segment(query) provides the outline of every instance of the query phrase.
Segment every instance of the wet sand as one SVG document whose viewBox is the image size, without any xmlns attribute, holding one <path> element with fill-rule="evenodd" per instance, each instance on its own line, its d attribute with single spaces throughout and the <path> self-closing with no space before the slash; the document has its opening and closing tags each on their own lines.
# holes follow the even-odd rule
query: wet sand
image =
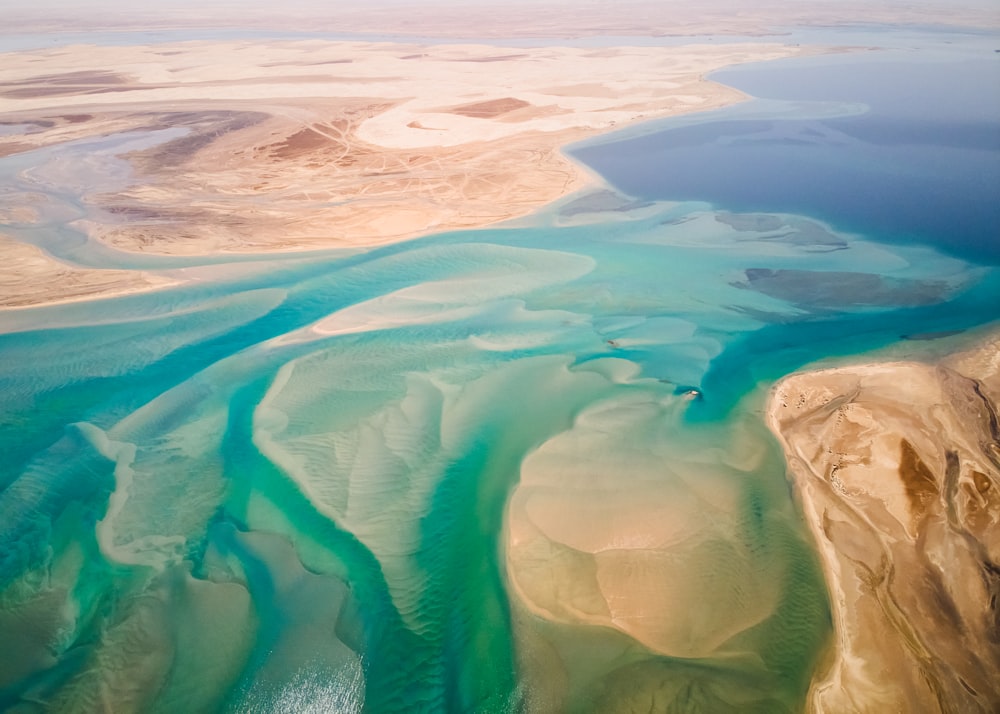
<svg viewBox="0 0 1000 714">
<path fill-rule="evenodd" d="M 24 307 L 44 303 L 69 302 L 109 297 L 167 287 L 178 284 L 179 280 L 145 271 L 82 268 L 63 263 L 52 258 L 37 248 L 0 234 L 0 249 L 4 257 L 4 268 L 0 272 L 0 308 Z"/>
<path fill-rule="evenodd" d="M 445 230 L 477 228 L 524 214 L 598 180 L 559 152 L 562 146 L 588 136 L 652 118 L 719 107 L 744 99 L 740 92 L 705 80 L 703 75 L 726 65 L 798 55 L 806 50 L 774 43 L 602 49 L 549 48 L 516 50 L 478 45 L 419 46 L 379 43 L 305 41 L 269 43 L 188 43 L 139 47 L 87 47 L 8 53 L 0 72 L 0 93 L 4 106 L 0 155 L 16 155 L 38 148 L 133 131 L 181 129 L 185 134 L 154 147 L 125 154 L 139 180 L 106 187 L 83 185 L 86 214 L 73 225 L 114 248 L 155 254 L 204 255 L 373 246 Z M 33 292 L 35 302 L 63 299 L 59 283 L 51 283 L 51 293 Z M 23 211 L 12 194 L 0 211 Z"/>
<path fill-rule="evenodd" d="M 835 638 L 826 664 L 815 676 L 810 694 L 811 710 L 819 712 L 869 711 L 994 712 L 1000 705 L 1000 689 L 996 675 L 1000 667 L 1000 437 L 996 407 L 1000 401 L 1000 335 L 994 334 L 978 347 L 930 364 L 903 362 L 864 365 L 791 375 L 775 386 L 768 409 L 768 422 L 785 450 L 794 486 L 820 554 L 833 607 Z"/>
<path fill-rule="evenodd" d="M 628 382 L 634 375 L 623 360 L 611 377 L 634 388 L 578 413 L 571 427 L 549 439 L 526 457 L 505 511 L 504 550 L 520 676 L 533 699 L 529 711 L 799 711 L 813 663 L 807 653 L 820 649 L 826 626 L 818 588 L 819 579 L 783 482 L 776 478 L 766 484 L 761 474 L 781 474 L 778 451 L 766 447 L 766 428 L 749 415 L 724 426 L 690 430 L 681 423 L 696 393 L 675 394 L 650 381 Z"/>
<path fill-rule="evenodd" d="M 768 451 L 759 418 L 699 432 L 677 428 L 688 400 L 700 396 L 651 379 L 640 384 L 638 366 L 612 357 L 558 372 L 529 371 L 472 388 L 408 377 L 405 401 L 385 407 L 334 388 L 351 365 L 323 359 L 286 369 L 257 415 L 256 446 L 295 477 L 303 493 L 379 556 L 379 574 L 412 629 L 437 627 L 440 608 L 423 609 L 429 576 L 421 563 L 407 561 L 428 515 L 411 505 L 431 502 L 440 441 L 454 447 L 469 414 L 496 415 L 500 396 L 551 388 L 556 377 L 581 405 L 536 421 L 565 426 L 526 455 L 505 512 L 504 553 L 521 674 L 539 693 L 535 711 L 576 710 L 574 697 L 600 711 L 661 708 L 709 689 L 716 702 L 765 701 L 775 687 L 769 657 L 826 615 L 786 607 L 802 587 L 792 576 L 803 564 L 777 454 Z M 0 151 L 13 157 L 35 148 L 125 132 L 184 127 L 186 135 L 127 155 L 139 182 L 88 189 L 76 226 L 114 247 L 135 252 L 186 255 L 367 247 L 447 228 L 474 228 L 522 214 L 596 180 L 561 157 L 564 142 L 651 117 L 720 106 L 742 97 L 700 78 L 722 64 L 798 52 L 780 45 L 636 50 L 521 50 L 308 42 L 259 47 L 242 43 L 30 52 L 0 69 L 0 94 L 8 107 Z M 925 711 L 988 711 L 995 708 L 998 484 L 997 401 L 1000 391 L 999 342 L 933 366 L 901 362 L 790 377 L 777 388 L 769 419 L 781 436 L 827 575 L 838 636 L 812 688 L 811 707 L 818 711 Z M 543 257 L 522 266 L 493 248 L 502 270 L 401 289 L 344 308 L 275 345 L 470 317 L 486 303 L 517 294 L 519 281 L 572 280 L 593 268 L 588 259 Z M 4 247 L 10 277 L 0 282 L 7 305 L 94 297 L 156 287 L 169 277 L 129 271 L 73 269 L 12 238 Z M 800 293 L 827 307 L 845 283 L 863 304 L 922 304 L 948 287 L 847 272 L 825 272 L 831 290 L 817 295 L 817 272 L 752 268 L 732 278 L 764 295 L 793 302 Z M 136 514 L 161 511 L 158 449 L 190 443 L 192 421 L 176 428 L 157 411 L 171 409 L 173 395 L 125 422 L 126 442 L 147 418 L 169 429 L 148 451 L 146 491 L 123 484 Z M 427 364 L 373 362 L 396 350 L 380 347 L 352 361 L 382 378 L 422 373 Z M 38 227 L 51 207 L 10 193 L 1 207 L 10 222 Z M 218 468 L 213 439 L 198 440 L 195 468 L 162 470 L 182 479 Z M 721 221 L 737 229 L 782 228 L 780 221 L 728 216 Z M 313 630 L 306 626 L 286 641 L 289 653 L 309 652 Z M 223 434 L 229 393 L 204 407 Z M 459 393 L 473 405 L 454 410 L 440 434 L 433 422 Z M 496 443 L 530 410 L 512 402 Z M 229 390 L 231 362 L 189 389 L 216 383 Z M 103 544 L 123 564 L 139 551 Z M 315 598 L 340 607 L 340 584 Z M 274 548 L 273 560 L 289 567 L 291 550 Z M 193 512 L 191 490 L 180 486 L 184 513 Z M 330 478 L 338 443 L 342 483 Z M 291 414 L 308 428 L 283 434 Z M 811 228 L 800 240 L 837 240 Z M 537 428 L 526 418 L 524 443 L 533 444 Z M 108 519 L 130 524 L 117 504 Z M 602 700 L 590 695 L 604 671 Z M 317 468 L 299 468 L 305 454 L 317 460 Z M 335 398 L 359 411 L 329 409 Z M 145 548 L 145 529 L 127 535 Z M 628 340 L 606 339 L 609 348 L 629 347 Z M 770 473 L 777 483 L 756 484 L 756 476 Z"/>
<path fill-rule="evenodd" d="M 572 429 L 549 441 L 523 461 L 520 478 L 507 509 L 507 575 L 522 604 L 538 617 L 560 623 L 610 627 L 624 632 L 655 652 L 684 659 L 740 652 L 732 637 L 770 617 L 780 595 L 775 579 L 753 571 L 735 526 L 741 502 L 735 476 L 753 468 L 757 463 L 735 466 L 707 465 L 697 453 L 680 462 L 670 444 L 672 425 L 685 399 L 679 397 L 671 400 L 627 399 L 603 405 L 581 415 Z M 727 563 L 724 571 L 705 566 L 718 558 Z"/>
</svg>

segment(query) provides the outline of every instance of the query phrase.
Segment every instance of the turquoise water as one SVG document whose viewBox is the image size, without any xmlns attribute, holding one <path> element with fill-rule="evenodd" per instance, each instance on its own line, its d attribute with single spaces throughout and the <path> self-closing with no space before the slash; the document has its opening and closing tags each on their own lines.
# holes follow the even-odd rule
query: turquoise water
<svg viewBox="0 0 1000 714">
<path fill-rule="evenodd" d="M 613 711 L 639 707 L 688 712 L 798 712 L 831 627 L 821 574 L 786 483 L 782 459 L 759 417 L 769 381 L 812 361 L 902 343 L 918 354 L 930 334 L 965 330 L 997 319 L 1000 275 L 992 260 L 950 246 L 948 235 L 910 241 L 785 210 L 650 194 L 596 190 L 504 227 L 439 235 L 366 252 L 193 260 L 124 255 L 87 242 L 64 224 L 89 210 L 74 191 L 84 174 L 55 172 L 52 162 L 102 156 L 96 175 L 119 181 L 114 155 L 137 137 L 113 137 L 99 146 L 75 145 L 0 161 L 5 184 L 48 192 L 53 220 L 39 228 L 5 227 L 74 263 L 155 269 L 218 265 L 191 283 L 157 293 L 0 313 L 0 452 L 0 708 L 15 711 L 440 712 Z M 554 609 L 589 594 L 594 571 L 607 594 L 635 573 L 614 570 L 622 552 L 627 568 L 644 568 L 646 619 L 602 623 Z M 550 535 L 544 555 L 523 551 L 516 519 L 522 501 L 536 528 Z M 564 573 L 569 589 L 543 608 L 538 561 Z M 851 100 L 836 96 L 836 106 L 780 106 L 786 116 L 840 115 Z M 626 540 L 663 525 L 674 535 L 654 546 Z M 599 531 L 616 545 L 594 554 L 579 544 Z M 745 105 L 749 122 L 775 107 Z"/>
</svg>

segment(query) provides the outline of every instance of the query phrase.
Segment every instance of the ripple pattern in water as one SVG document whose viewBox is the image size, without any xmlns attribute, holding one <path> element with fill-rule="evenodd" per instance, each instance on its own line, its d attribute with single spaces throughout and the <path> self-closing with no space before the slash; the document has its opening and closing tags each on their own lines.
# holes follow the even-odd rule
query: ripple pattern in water
<svg viewBox="0 0 1000 714">
<path fill-rule="evenodd" d="M 798 711 L 830 626 L 821 577 L 787 489 L 783 464 L 759 417 L 760 384 L 812 359 L 882 346 L 910 333 L 960 329 L 988 321 L 1000 295 L 1000 275 L 926 247 L 882 246 L 796 216 L 718 214 L 702 204 L 645 204 L 608 212 L 606 196 L 542 216 L 534 227 L 443 235 L 358 255 L 283 262 L 271 272 L 253 271 L 149 294 L 37 311 L 56 327 L 31 329 L 13 316 L 3 337 L 2 446 L 6 455 L 0 501 L 0 705 L 17 711 L 252 712 L 626 711 L 665 702 L 682 711 Z M 838 303 L 809 287 L 828 279 L 851 285 L 851 298 Z"/>
<path fill-rule="evenodd" d="M 66 225 L 85 214 L 79 187 L 127 176 L 120 152 L 163 137 L 130 134 L 3 159 L 0 172 L 34 171 L 35 188 L 49 192 L 42 223 L 5 229 L 71 263 L 123 269 L 180 270 L 197 280 L 160 292 L 0 313 L 0 709 L 18 712 L 612 712 L 645 711 L 775 713 L 800 711 L 830 633 L 830 613 L 818 564 L 785 478 L 785 464 L 760 415 L 770 382 L 808 362 L 894 345 L 894 355 L 920 354 L 930 339 L 996 320 L 1000 283 L 990 232 L 966 229 L 989 223 L 994 205 L 958 218 L 925 201 L 922 225 L 955 224 L 959 250 L 934 229 L 916 245 L 898 231 L 845 234 L 811 218 L 726 200 L 730 212 L 701 203 L 663 203 L 658 198 L 680 196 L 662 174 L 666 162 L 689 187 L 696 168 L 718 170 L 702 148 L 637 167 L 627 142 L 599 148 L 631 179 L 664 189 L 625 197 L 608 190 L 576 197 L 503 229 L 441 235 L 367 252 L 199 259 L 128 256 L 86 240 Z M 868 114 L 837 119 L 846 104 L 815 105 L 802 126 L 786 121 L 809 107 L 750 104 L 731 111 L 733 136 L 764 141 L 757 157 L 721 183 L 743 189 L 774 188 L 781 209 L 800 185 L 824 200 L 857 194 L 856 185 L 799 158 L 824 147 L 850 177 L 870 155 L 872 131 L 837 142 L 884 114 L 879 91 Z M 907 131 L 920 140 L 892 152 L 916 163 L 942 155 L 923 132 Z M 995 141 L 969 161 L 949 162 L 959 174 L 990 160 Z M 931 171 L 923 179 L 954 194 L 966 185 Z M 715 131 L 695 117 L 693 130 L 660 136 L 670 142 Z M 920 128 L 928 119 L 919 111 L 886 134 L 895 148 L 899 127 Z M 738 164 L 739 148 L 725 140 L 712 149 Z M 762 186 L 765 159 L 772 175 L 788 181 Z M 961 213 L 980 193 L 947 204 Z"/>
</svg>

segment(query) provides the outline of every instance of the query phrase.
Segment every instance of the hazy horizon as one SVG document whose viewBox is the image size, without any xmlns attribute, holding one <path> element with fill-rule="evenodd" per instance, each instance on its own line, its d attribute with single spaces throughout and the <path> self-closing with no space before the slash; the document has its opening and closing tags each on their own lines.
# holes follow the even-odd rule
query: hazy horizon
<svg viewBox="0 0 1000 714">
<path fill-rule="evenodd" d="M 174 27 L 265 26 L 277 29 L 314 29 L 319 31 L 368 32 L 467 34 L 473 28 L 479 36 L 536 35 L 542 30 L 574 34 L 626 34 L 630 35 L 763 33 L 780 26 L 859 24 L 919 24 L 928 23 L 983 28 L 1000 27 L 1000 5 L 990 0 L 962 0 L 958 2 L 883 0 L 874 4 L 855 0 L 775 0 L 751 4 L 741 0 L 708 0 L 696 4 L 688 1 L 625 0 L 611 5 L 593 0 L 572 3 L 567 0 L 510 0 L 502 3 L 495 0 L 371 0 L 362 6 L 331 7 L 315 0 L 288 0 L 279 6 L 258 1 L 224 0 L 169 0 L 152 7 L 138 7 L 129 0 L 18 0 L 7 5 L 7 23 L 0 33 L 25 30 L 123 28 L 155 22 Z"/>
</svg>

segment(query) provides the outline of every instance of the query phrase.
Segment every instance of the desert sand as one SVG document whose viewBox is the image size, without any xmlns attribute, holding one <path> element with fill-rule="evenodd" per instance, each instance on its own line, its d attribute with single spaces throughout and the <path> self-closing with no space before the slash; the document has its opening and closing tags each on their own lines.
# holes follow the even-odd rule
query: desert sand
<svg viewBox="0 0 1000 714">
<path fill-rule="evenodd" d="M 419 46 L 384 43 L 304 41 L 300 42 L 198 42 L 130 47 L 83 46 L 5 54 L 0 71 L 0 155 L 14 156 L 42 147 L 60 145 L 71 154 L 78 142 L 129 132 L 171 131 L 157 145 L 125 152 L 137 181 L 92 170 L 86 180 L 73 175 L 74 163 L 21 175 L 43 192 L 71 185 L 81 192 L 85 211 L 71 224 L 96 239 L 122 250 L 181 255 L 283 251 L 372 246 L 443 230 L 477 228 L 526 213 L 598 180 L 559 152 L 564 144 L 635 122 L 686 112 L 708 110 L 745 99 L 741 93 L 704 79 L 704 74 L 728 65 L 791 56 L 806 50 L 774 43 L 602 49 L 513 49 L 476 45 Z M 30 223 L 33 218 L 15 192 L 0 196 L 0 210 Z M 59 284 L 51 284 L 50 296 L 35 290 L 32 300 L 61 299 Z"/>
<path fill-rule="evenodd" d="M 784 379 L 773 389 L 767 420 L 784 448 L 793 482 L 822 559 L 834 617 L 835 639 L 825 667 L 814 678 L 809 700 L 815 712 L 995 712 L 1000 706 L 1000 606 L 1000 432 L 996 408 L 1000 400 L 1000 334 L 976 347 L 933 364 L 910 362 L 879 363 L 797 374 Z"/>
</svg>

